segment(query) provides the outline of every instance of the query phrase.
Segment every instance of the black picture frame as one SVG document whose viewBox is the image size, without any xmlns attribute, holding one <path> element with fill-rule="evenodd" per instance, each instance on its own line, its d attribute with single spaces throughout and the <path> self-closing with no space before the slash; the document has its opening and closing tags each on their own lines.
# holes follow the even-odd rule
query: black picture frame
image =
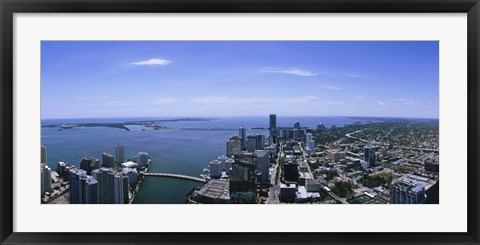
<svg viewBox="0 0 480 245">
<path fill-rule="evenodd" d="M 1 83 L 0 114 L 2 118 L 0 124 L 0 172 L 1 176 L 0 191 L 0 244 L 142 244 L 162 244 L 189 243 L 212 244 L 216 243 L 247 244 L 305 244 L 310 243 L 351 244 L 358 243 L 373 244 L 395 243 L 424 244 L 431 243 L 454 244 L 479 244 L 479 171 L 478 164 L 480 149 L 478 142 L 479 138 L 479 106 L 480 102 L 479 73 L 479 26 L 480 6 L 478 0 L 303 0 L 152 0 L 71 0 L 0 0 L 1 16 L 1 29 L 0 33 L 1 47 L 0 65 Z M 319 12 L 338 13 L 468 13 L 468 137 L 468 216 L 467 223 L 468 231 L 464 233 L 295 233 L 116 233 L 25 233 L 13 232 L 13 151 L 13 112 L 13 14 L 18 13 L 47 13 L 198 13 L 315 13 Z"/>
</svg>

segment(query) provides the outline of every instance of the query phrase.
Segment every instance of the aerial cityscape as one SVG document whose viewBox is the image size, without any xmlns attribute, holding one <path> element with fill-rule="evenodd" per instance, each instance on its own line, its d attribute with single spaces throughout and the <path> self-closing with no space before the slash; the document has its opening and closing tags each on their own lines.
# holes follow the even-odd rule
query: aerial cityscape
<svg viewBox="0 0 480 245">
<path fill-rule="evenodd" d="M 351 42 L 209 41 L 105 42 L 83 41 L 43 41 L 42 46 L 42 96 L 40 194 L 42 204 L 439 204 L 438 46 L 438 42 Z"/>
</svg>

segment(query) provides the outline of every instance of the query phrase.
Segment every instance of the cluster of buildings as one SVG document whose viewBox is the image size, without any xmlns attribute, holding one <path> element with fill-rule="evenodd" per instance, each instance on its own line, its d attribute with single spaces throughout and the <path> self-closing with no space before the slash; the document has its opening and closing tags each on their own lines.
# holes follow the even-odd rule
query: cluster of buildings
<svg viewBox="0 0 480 245">
<path fill-rule="evenodd" d="M 123 145 L 115 145 L 115 155 L 106 152 L 102 153 L 102 162 L 95 158 L 87 157 L 82 158 L 78 168 L 71 164 L 63 162 L 58 162 L 56 171 L 52 171 L 46 164 L 46 148 L 42 145 L 41 170 L 42 179 L 41 188 L 42 201 L 47 202 L 68 190 L 69 198 L 69 203 L 74 204 L 126 204 L 131 200 L 133 193 L 133 189 L 139 181 L 139 171 L 144 171 L 146 167 L 150 164 L 150 159 L 148 153 L 144 152 L 138 152 L 136 156 L 125 162 L 125 150 Z M 48 191 L 52 190 L 52 184 L 58 183 L 60 188 L 57 194 L 52 196 Z M 54 179 L 51 177 L 59 177 Z"/>
<path fill-rule="evenodd" d="M 262 134 L 247 134 L 247 129 L 242 126 L 239 130 L 239 134 L 231 137 L 226 143 L 226 154 L 210 162 L 208 178 L 213 179 L 193 194 L 191 201 L 200 203 L 326 203 L 407 204 L 438 203 L 438 179 L 424 174 L 424 172 L 438 174 L 438 152 L 425 152 L 415 153 L 382 144 L 375 145 L 370 142 L 350 136 L 354 133 L 343 133 L 335 140 L 317 148 L 314 137 L 320 137 L 325 133 L 338 134 L 339 130 L 333 127 L 328 130 L 322 123 L 315 129 L 301 127 L 299 122 L 294 123 L 293 127 L 276 127 L 276 115 L 272 114 L 270 117 L 269 138 Z M 410 162 L 421 161 L 425 166 L 425 172 L 406 169 L 392 169 L 390 165 L 395 165 L 395 158 L 408 157 Z M 338 185 L 352 189 L 341 197 L 335 194 L 336 188 L 340 181 L 350 185 Z M 320 195 L 322 191 L 328 195 L 324 200 Z M 267 202 L 260 202 L 262 195 Z M 316 169 L 309 169 L 313 163 Z M 342 143 L 343 139 L 350 143 Z"/>
<path fill-rule="evenodd" d="M 293 160 L 293 155 L 302 153 L 302 146 L 294 140 L 304 139 L 305 145 L 308 152 L 315 152 L 315 142 L 311 133 L 307 132 L 306 128 L 302 128 L 298 122 L 292 127 L 278 128 L 276 121 L 276 114 L 270 114 L 269 130 L 270 134 L 268 138 L 263 134 L 247 134 L 247 129 L 241 125 L 238 135 L 231 136 L 226 143 L 226 154 L 210 162 L 209 167 L 204 170 L 203 176 L 213 179 L 195 192 L 189 201 L 204 203 L 259 203 L 259 197 L 272 187 L 272 180 L 275 176 L 273 161 L 278 157 L 278 144 L 279 140 L 291 142 L 286 147 L 287 158 L 284 168 L 284 178 L 288 183 L 282 184 L 281 189 L 282 200 L 288 203 L 292 189 L 294 194 L 292 201 L 304 201 L 319 197 L 319 183 L 315 182 L 306 161 L 302 162 L 300 167 L 296 160 Z"/>
</svg>

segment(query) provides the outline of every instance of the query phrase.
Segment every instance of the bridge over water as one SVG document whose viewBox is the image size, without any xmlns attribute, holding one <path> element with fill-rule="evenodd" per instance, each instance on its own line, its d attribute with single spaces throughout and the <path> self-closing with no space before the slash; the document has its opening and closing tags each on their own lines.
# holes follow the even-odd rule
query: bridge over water
<svg viewBox="0 0 480 245">
<path fill-rule="evenodd" d="M 150 176 L 165 177 L 176 178 L 190 180 L 205 183 L 209 182 L 208 181 L 207 179 L 191 176 L 178 174 L 166 173 L 143 173 L 144 176 Z"/>
<path fill-rule="evenodd" d="M 179 130 L 183 130 L 200 131 L 237 131 L 240 129 L 238 128 L 226 128 L 216 127 L 218 128 L 212 127 L 214 128 L 179 128 Z M 252 129 L 247 129 L 250 130 L 268 130 L 265 128 L 250 128 Z"/>
</svg>

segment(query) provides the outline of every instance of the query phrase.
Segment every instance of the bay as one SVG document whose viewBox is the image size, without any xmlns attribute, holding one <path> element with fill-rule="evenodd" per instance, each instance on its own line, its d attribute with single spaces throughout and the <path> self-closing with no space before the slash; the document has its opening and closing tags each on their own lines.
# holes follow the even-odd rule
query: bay
<svg viewBox="0 0 480 245">
<path fill-rule="evenodd" d="M 114 148 L 116 144 L 124 145 L 126 158 L 132 158 L 139 152 L 148 152 L 153 162 L 149 172 L 156 172 L 175 173 L 196 176 L 200 175 L 209 162 L 226 153 L 226 141 L 233 135 L 238 135 L 238 130 L 210 131 L 178 130 L 180 128 L 213 128 L 236 129 L 243 125 L 247 128 L 258 127 L 269 128 L 269 117 L 265 117 L 242 117 L 214 118 L 210 120 L 194 121 L 165 121 L 158 124 L 174 129 L 160 130 L 155 130 L 138 125 L 127 125 L 130 131 L 116 128 L 102 127 L 76 127 L 69 129 L 58 130 L 58 128 L 42 127 L 42 143 L 47 149 L 47 158 L 48 164 L 54 171 L 59 160 L 78 166 L 83 157 L 93 157 L 101 160 L 101 153 L 106 152 L 114 154 Z M 186 194 L 200 184 L 192 181 L 159 177 L 146 177 L 141 189 L 138 193 L 134 203 L 139 204 L 158 204 L 167 203 L 174 204 L 183 203 Z M 302 127 L 316 128 L 318 124 L 322 123 L 328 127 L 332 125 L 341 126 L 359 121 L 358 119 L 345 117 L 285 117 L 277 116 L 277 127 L 292 127 L 295 122 L 300 122 Z M 133 121 L 176 119 L 164 117 L 162 118 L 107 118 L 75 119 L 60 119 L 42 120 L 42 125 L 59 124 L 98 123 L 113 123 Z M 255 133 L 269 134 L 266 130 L 248 130 L 246 134 Z"/>
</svg>

